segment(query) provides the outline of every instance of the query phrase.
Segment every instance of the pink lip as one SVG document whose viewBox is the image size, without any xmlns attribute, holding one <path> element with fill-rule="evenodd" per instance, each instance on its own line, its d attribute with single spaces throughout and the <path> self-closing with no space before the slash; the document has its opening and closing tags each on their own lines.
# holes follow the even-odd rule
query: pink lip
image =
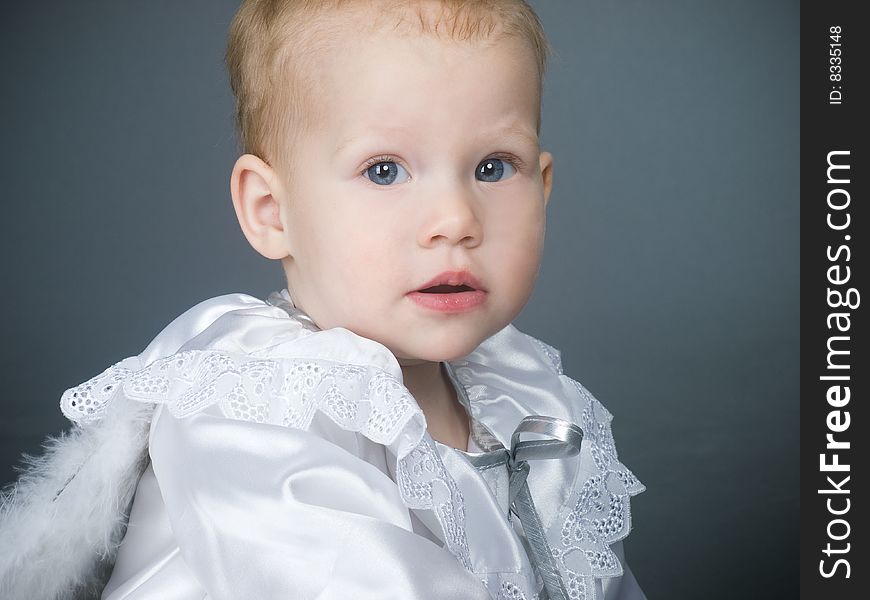
<svg viewBox="0 0 870 600">
<path fill-rule="evenodd" d="M 420 286 L 417 291 L 440 285 L 449 285 L 456 286 L 465 285 L 479 291 L 487 292 L 477 279 L 471 273 L 464 271 L 446 271 L 438 275 L 429 281 Z"/>
<path fill-rule="evenodd" d="M 476 278 L 466 271 L 448 271 L 440 274 L 424 284 L 417 290 L 406 294 L 410 299 L 421 307 L 440 312 L 451 313 L 457 313 L 471 310 L 483 303 L 486 299 L 487 292 Z M 421 290 L 439 285 L 450 285 L 457 286 L 464 285 L 475 289 L 467 291 L 451 293 L 423 293 Z"/>
</svg>

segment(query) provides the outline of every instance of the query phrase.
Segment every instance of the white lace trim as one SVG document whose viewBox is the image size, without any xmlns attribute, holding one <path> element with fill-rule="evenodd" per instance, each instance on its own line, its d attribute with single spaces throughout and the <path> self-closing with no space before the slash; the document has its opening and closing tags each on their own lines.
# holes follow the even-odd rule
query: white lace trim
<svg viewBox="0 0 870 600">
<path fill-rule="evenodd" d="M 61 395 L 61 410 L 72 421 L 84 425 L 101 418 L 117 393 L 143 403 L 165 404 L 173 417 L 183 418 L 217 404 L 229 418 L 260 423 L 272 423 L 305 430 L 309 427 L 316 412 L 323 412 L 342 429 L 359 432 L 377 443 L 388 445 L 398 441 L 396 470 L 401 499 L 408 508 L 433 510 L 444 532 L 446 546 L 468 571 L 472 571 L 465 529 L 464 503 L 460 489 L 445 467 L 431 439 L 426 433 L 425 419 L 413 397 L 395 377 L 379 368 L 358 366 L 321 360 L 281 359 L 262 359 L 210 350 L 181 352 L 155 361 L 145 368 L 134 370 L 135 359 L 126 359 Z"/>
</svg>

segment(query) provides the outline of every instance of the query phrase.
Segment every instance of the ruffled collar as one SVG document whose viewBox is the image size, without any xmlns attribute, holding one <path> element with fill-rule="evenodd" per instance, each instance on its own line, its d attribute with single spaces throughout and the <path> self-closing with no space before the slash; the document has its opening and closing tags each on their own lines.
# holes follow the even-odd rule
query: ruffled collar
<svg viewBox="0 0 870 600">
<path fill-rule="evenodd" d="M 120 398 L 165 406 L 179 419 L 217 404 L 228 417 L 306 429 L 317 411 L 327 414 L 340 428 L 355 431 L 384 446 L 396 457 L 395 476 L 402 500 L 409 509 L 432 511 L 443 531 L 445 545 L 469 571 L 475 572 L 474 547 L 489 541 L 475 538 L 470 549 L 467 507 L 460 488 L 428 432 L 423 413 L 402 382 L 401 368 L 385 346 L 339 327 L 322 331 L 293 305 L 287 290 L 270 295 L 268 303 L 239 293 L 208 299 L 179 316 L 137 357 L 128 358 L 62 395 L 61 408 L 67 417 L 83 426 L 100 420 L 109 405 Z M 516 426 L 527 415 L 548 415 L 576 423 L 585 431 L 580 456 L 558 461 L 536 461 L 527 480 L 534 496 L 535 490 L 559 490 L 553 502 L 535 502 L 565 583 L 582 598 L 595 598 L 595 579 L 622 575 L 622 566 L 609 545 L 625 537 L 630 529 L 629 497 L 645 489 L 629 470 L 619 462 L 610 429 L 611 414 L 578 383 L 563 375 L 558 351 L 508 325 L 463 359 L 450 361 L 448 370 L 471 416 L 474 440 L 485 450 L 509 446 Z M 538 585 L 514 572 L 479 573 L 490 589 L 515 590 L 532 599 Z"/>
<path fill-rule="evenodd" d="M 544 490 L 557 491 L 558 498 L 535 502 L 552 551 L 558 562 L 563 581 L 580 598 L 596 598 L 597 579 L 622 575 L 622 566 L 610 545 L 626 537 L 631 529 L 630 498 L 646 489 L 619 460 L 610 426 L 612 415 L 579 383 L 563 374 L 559 351 L 509 325 L 485 341 L 467 357 L 450 362 L 456 378 L 464 390 L 473 420 L 503 446 L 510 447 L 511 436 L 522 419 L 529 415 L 544 415 L 566 420 L 580 426 L 584 434 L 580 455 L 572 459 L 535 461 L 528 478 L 532 493 Z"/>
</svg>

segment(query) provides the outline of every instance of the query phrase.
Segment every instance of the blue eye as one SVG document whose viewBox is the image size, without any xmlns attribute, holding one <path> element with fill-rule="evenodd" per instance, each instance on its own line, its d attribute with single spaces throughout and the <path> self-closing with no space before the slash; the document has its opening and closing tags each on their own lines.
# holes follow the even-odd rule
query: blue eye
<svg viewBox="0 0 870 600">
<path fill-rule="evenodd" d="M 407 180 L 407 171 L 400 165 L 393 161 L 380 161 L 366 168 L 364 172 L 365 176 L 375 184 L 387 186 L 393 184 L 399 176 L 399 172 L 404 172 L 406 176 L 400 183 Z"/>
<path fill-rule="evenodd" d="M 496 182 L 510 177 L 516 170 L 514 166 L 509 161 L 493 157 L 483 160 L 478 166 L 476 170 L 476 178 L 481 181 L 488 182 Z M 508 168 L 508 173 L 505 177 L 505 168 Z"/>
</svg>

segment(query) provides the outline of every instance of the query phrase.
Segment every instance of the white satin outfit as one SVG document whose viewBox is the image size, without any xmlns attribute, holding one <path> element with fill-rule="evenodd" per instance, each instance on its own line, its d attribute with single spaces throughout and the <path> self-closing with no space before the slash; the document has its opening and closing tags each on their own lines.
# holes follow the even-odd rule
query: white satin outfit
<svg viewBox="0 0 870 600">
<path fill-rule="evenodd" d="M 547 415 L 572 422 L 584 430 L 580 453 L 570 458 L 529 461 L 528 485 L 555 565 L 571 600 L 632 600 L 645 598 L 624 559 L 621 541 L 630 531 L 629 498 L 644 488 L 618 460 L 609 424 L 612 415 L 579 384 L 562 374 L 558 351 L 510 326 L 483 342 L 472 354 L 443 365 L 470 416 L 472 428 L 467 453 L 436 442 L 427 433 L 424 415 L 404 385 L 397 360 L 384 346 L 342 328 L 319 331 L 294 313 L 285 289 L 284 308 L 238 293 L 206 300 L 174 320 L 139 356 L 128 358 L 63 396 L 63 411 L 77 423 L 98 419 L 108 402 L 142 402 L 155 404 L 149 439 L 150 463 L 138 483 L 127 529 L 103 600 L 280 599 L 543 599 L 541 576 L 529 557 L 529 543 L 517 518 L 511 518 L 506 469 L 477 469 L 470 459 L 494 449 L 510 448 L 515 427 L 527 415 Z M 87 407 L 74 401 L 84 385 L 93 396 Z M 103 400 L 93 391 L 106 390 Z"/>
</svg>

